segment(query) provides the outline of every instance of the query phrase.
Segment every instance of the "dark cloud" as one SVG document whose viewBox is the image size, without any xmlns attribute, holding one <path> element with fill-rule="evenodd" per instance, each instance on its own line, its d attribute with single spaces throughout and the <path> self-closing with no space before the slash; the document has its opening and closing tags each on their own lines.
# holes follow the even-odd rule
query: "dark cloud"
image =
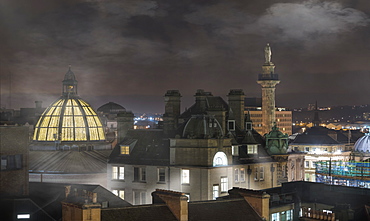
<svg viewBox="0 0 370 221">
<path fill-rule="evenodd" d="M 157 1 L 151 0 L 68 0 L 64 1 L 30 0 L 0 1 L 0 12 L 1 106 L 9 106 L 8 93 L 12 90 L 15 108 L 33 105 L 35 99 L 45 100 L 45 104 L 60 93 L 62 79 L 70 63 L 79 83 L 79 95 L 91 100 L 95 106 L 108 102 L 110 98 L 135 111 L 163 111 L 163 104 L 149 101 L 159 101 L 167 89 L 179 89 L 182 95 L 191 97 L 199 87 L 218 95 L 225 96 L 231 88 L 242 88 L 248 96 L 260 96 L 260 86 L 255 82 L 263 61 L 263 48 L 268 41 L 272 45 L 273 59 L 282 82 L 277 88 L 278 104 L 294 107 L 311 103 L 318 91 L 324 94 L 322 104 L 359 104 L 369 102 L 355 85 L 359 83 L 364 88 L 363 78 L 369 75 L 370 40 L 370 3 L 366 0 L 316 1 L 276 0 L 260 1 L 224 0 L 212 1 L 189 0 L 185 1 L 161 0 Z M 345 90 L 347 96 L 338 96 Z M 348 94 L 356 99 L 348 99 Z"/>
</svg>

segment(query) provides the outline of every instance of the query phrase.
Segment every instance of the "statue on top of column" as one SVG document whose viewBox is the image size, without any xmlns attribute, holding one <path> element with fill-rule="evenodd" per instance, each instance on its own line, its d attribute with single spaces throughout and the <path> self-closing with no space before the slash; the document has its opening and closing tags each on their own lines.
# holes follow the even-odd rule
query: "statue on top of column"
<svg viewBox="0 0 370 221">
<path fill-rule="evenodd" d="M 268 42 L 264 50 L 265 54 L 265 63 L 267 64 L 271 63 L 271 56 L 272 54 L 271 49 L 269 45 L 269 44 Z"/>
</svg>

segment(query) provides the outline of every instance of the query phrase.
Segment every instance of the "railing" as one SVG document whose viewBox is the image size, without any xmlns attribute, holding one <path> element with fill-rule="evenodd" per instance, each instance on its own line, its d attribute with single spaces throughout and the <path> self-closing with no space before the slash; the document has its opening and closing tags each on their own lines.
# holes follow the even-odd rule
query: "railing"
<svg viewBox="0 0 370 221">
<path fill-rule="evenodd" d="M 370 162 L 355 162 L 333 161 L 318 161 L 320 162 L 316 162 L 316 173 L 321 174 L 326 174 L 332 176 L 358 177 L 360 177 L 363 179 L 370 179 Z"/>
<path fill-rule="evenodd" d="M 267 74 L 259 74 L 258 76 L 258 80 L 279 80 L 279 75 L 277 74 L 271 74 L 265 75 Z"/>
</svg>

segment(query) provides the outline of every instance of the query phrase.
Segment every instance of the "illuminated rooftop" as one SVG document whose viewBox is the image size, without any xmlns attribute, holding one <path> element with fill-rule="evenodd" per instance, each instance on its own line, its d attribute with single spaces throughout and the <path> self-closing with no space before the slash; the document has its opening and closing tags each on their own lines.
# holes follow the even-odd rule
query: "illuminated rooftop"
<svg viewBox="0 0 370 221">
<path fill-rule="evenodd" d="M 63 82 L 63 91 L 62 96 L 48 107 L 41 116 L 37 124 L 36 123 L 33 139 L 34 141 L 49 142 L 59 141 L 63 142 L 67 141 L 71 142 L 96 141 L 105 141 L 104 129 L 100 120 L 96 113 L 89 104 L 80 98 L 77 94 L 77 82 L 70 67 Z"/>
</svg>

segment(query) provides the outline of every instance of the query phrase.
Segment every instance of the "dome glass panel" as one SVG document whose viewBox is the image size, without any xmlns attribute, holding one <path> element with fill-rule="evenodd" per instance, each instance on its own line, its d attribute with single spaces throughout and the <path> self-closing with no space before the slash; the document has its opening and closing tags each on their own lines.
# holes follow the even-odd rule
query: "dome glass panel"
<svg viewBox="0 0 370 221">
<path fill-rule="evenodd" d="M 88 103 L 77 97 L 67 98 L 64 96 L 53 103 L 46 109 L 36 125 L 33 140 L 36 141 L 54 141 L 58 140 L 63 141 L 104 141 L 105 139 L 104 130 L 101 121 L 95 112 Z"/>
</svg>

